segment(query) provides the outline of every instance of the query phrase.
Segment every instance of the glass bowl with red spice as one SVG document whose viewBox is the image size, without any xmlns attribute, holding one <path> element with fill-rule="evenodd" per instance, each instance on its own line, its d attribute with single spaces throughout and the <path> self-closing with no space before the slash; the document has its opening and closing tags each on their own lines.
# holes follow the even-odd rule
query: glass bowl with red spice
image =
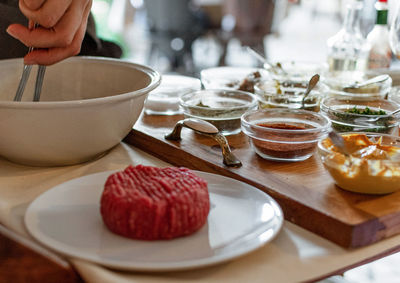
<svg viewBox="0 0 400 283">
<path fill-rule="evenodd" d="M 296 109 L 274 108 L 272 109 L 263 109 L 246 112 L 241 118 L 241 126 L 242 130 L 249 138 L 250 144 L 257 154 L 265 159 L 276 161 L 302 161 L 307 159 L 312 156 L 316 148 L 318 141 L 326 136 L 330 128 L 330 122 L 327 118 L 320 114 L 312 111 Z"/>
</svg>

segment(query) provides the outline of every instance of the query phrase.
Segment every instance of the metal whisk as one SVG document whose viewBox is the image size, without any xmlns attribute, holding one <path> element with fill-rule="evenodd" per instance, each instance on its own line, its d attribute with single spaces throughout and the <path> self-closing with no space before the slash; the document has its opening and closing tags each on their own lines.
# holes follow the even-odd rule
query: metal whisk
<svg viewBox="0 0 400 283">
<path fill-rule="evenodd" d="M 24 66 L 21 78 L 14 98 L 14 101 L 21 101 L 23 93 L 25 89 L 32 67 L 32 65 L 28 65 L 24 64 Z M 45 73 L 46 67 L 42 65 L 39 65 L 35 84 L 34 95 L 33 101 L 39 101 Z M 29 54 L 35 48 L 31 47 L 30 47 L 28 51 Z M 35 24 L 34 27 L 35 28 L 39 25 Z"/>
</svg>

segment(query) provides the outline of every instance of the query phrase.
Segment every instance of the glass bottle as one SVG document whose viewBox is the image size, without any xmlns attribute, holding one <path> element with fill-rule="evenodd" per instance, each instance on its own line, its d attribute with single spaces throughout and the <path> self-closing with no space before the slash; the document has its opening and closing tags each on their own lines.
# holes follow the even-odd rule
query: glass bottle
<svg viewBox="0 0 400 283">
<path fill-rule="evenodd" d="M 329 69 L 331 72 L 350 71 L 365 71 L 367 67 L 367 62 L 370 46 L 362 34 L 360 26 L 363 4 L 363 0 L 351 0 L 346 7 L 346 14 L 343 25 L 339 32 L 327 40 L 328 52 L 328 59 Z"/>
<path fill-rule="evenodd" d="M 387 0 L 378 0 L 375 5 L 377 11 L 377 15 L 376 22 L 374 27 L 368 35 L 367 40 L 371 46 L 368 61 L 368 69 L 381 68 L 389 68 L 391 63 L 391 55 L 392 57 L 391 49 L 389 41 L 389 29 L 387 24 L 388 14 L 388 9 Z"/>
<path fill-rule="evenodd" d="M 400 58 L 400 4 L 397 4 L 397 9 L 393 16 L 393 18 L 389 31 L 389 40 L 392 52 L 399 60 Z"/>
</svg>

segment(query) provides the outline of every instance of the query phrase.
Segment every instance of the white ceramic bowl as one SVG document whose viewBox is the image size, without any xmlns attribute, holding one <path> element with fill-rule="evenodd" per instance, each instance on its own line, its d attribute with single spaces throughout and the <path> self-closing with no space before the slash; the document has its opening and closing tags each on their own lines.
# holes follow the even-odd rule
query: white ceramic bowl
<svg viewBox="0 0 400 283">
<path fill-rule="evenodd" d="M 36 76 L 36 68 L 33 68 L 21 102 L 14 102 L 13 99 L 22 73 L 23 63 L 21 59 L 0 60 L 0 155 L 12 161 L 28 165 L 41 166 L 55 166 L 76 164 L 95 158 L 119 143 L 129 132 L 141 113 L 146 96 L 152 90 L 157 87 L 160 82 L 160 75 L 155 71 L 147 67 L 119 60 L 95 57 L 74 57 L 52 66 L 47 67 L 40 102 L 32 102 L 34 81 Z"/>
</svg>

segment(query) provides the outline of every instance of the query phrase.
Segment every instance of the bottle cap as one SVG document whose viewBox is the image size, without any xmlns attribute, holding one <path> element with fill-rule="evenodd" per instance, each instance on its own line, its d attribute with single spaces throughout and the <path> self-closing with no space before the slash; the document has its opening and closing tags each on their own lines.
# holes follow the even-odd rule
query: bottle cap
<svg viewBox="0 0 400 283">
<path fill-rule="evenodd" d="M 378 0 L 378 2 L 382 2 L 387 3 L 387 0 Z"/>
</svg>

